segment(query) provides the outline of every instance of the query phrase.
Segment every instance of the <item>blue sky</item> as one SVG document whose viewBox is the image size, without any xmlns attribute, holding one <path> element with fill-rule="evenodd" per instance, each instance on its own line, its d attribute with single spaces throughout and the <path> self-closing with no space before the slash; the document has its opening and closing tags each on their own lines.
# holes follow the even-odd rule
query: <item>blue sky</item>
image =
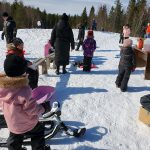
<svg viewBox="0 0 150 150">
<path fill-rule="evenodd" d="M 88 13 L 92 5 L 94 6 L 96 10 L 97 10 L 100 5 L 104 4 L 108 5 L 108 9 L 109 8 L 113 5 L 114 5 L 115 0 L 22 0 L 25 5 L 29 5 L 31 6 L 38 7 L 42 10 L 44 10 L 44 9 L 49 13 L 56 13 L 61 14 L 65 12 L 68 14 L 74 15 L 75 14 L 81 14 L 85 6 L 87 7 L 87 9 Z M 122 3 L 125 8 L 128 4 L 129 0 L 121 0 Z M 9 2 L 13 2 L 15 0 L 6 0 Z M 0 0 L 1 1 L 3 0 Z"/>
</svg>

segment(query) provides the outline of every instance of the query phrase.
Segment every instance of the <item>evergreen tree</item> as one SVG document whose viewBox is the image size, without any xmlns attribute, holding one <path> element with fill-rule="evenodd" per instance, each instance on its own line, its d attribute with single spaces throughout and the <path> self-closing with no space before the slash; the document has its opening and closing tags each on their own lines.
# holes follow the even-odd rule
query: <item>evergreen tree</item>
<svg viewBox="0 0 150 150">
<path fill-rule="evenodd" d="M 147 1 L 145 0 L 138 0 L 136 4 L 135 12 L 135 16 L 133 22 L 134 28 L 132 25 L 132 32 L 133 36 L 139 35 L 141 31 L 141 29 L 143 25 L 144 21 L 145 23 L 146 13 L 146 5 Z"/>
<path fill-rule="evenodd" d="M 123 17 L 122 13 L 123 15 L 122 11 L 123 13 L 122 8 L 122 6 L 120 0 L 116 0 L 115 5 L 116 3 L 116 6 L 114 10 L 114 14 L 115 18 L 114 19 L 114 31 L 116 32 L 120 32 L 120 31 L 122 27 L 122 22 L 121 24 L 122 19 L 121 18 Z"/>
<path fill-rule="evenodd" d="M 133 19 L 135 15 L 135 14 L 136 0 L 130 0 L 129 3 L 127 10 L 127 21 L 126 22 L 130 24 L 131 27 L 133 27 Z"/>
<path fill-rule="evenodd" d="M 107 9 L 106 5 L 104 5 L 100 7 L 98 11 L 97 20 L 97 28 L 101 30 L 102 28 L 105 29 L 107 28 L 108 15 L 107 14 Z"/>
<path fill-rule="evenodd" d="M 108 20 L 108 28 L 106 28 L 110 31 L 114 31 L 114 23 L 115 17 L 114 13 L 115 15 L 115 10 L 113 6 L 112 6 L 109 13 Z"/>
<path fill-rule="evenodd" d="M 85 27 L 86 28 L 87 28 L 88 20 L 86 7 L 85 7 L 82 13 L 81 18 L 81 22 Z"/>
<path fill-rule="evenodd" d="M 91 27 L 92 21 L 95 17 L 95 9 L 93 5 L 90 10 L 88 21 L 88 27 Z"/>
</svg>

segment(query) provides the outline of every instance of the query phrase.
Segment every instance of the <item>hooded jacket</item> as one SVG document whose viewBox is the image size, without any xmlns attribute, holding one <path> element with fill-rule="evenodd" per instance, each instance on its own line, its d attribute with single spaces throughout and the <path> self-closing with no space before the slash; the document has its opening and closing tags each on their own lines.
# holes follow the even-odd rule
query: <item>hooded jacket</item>
<svg viewBox="0 0 150 150">
<path fill-rule="evenodd" d="M 55 46 L 55 62 L 56 66 L 64 65 L 68 65 L 69 64 L 70 50 L 70 46 L 71 44 L 71 48 L 74 49 L 74 38 L 72 30 L 68 22 L 68 21 L 61 19 L 57 24 L 52 31 L 51 36 L 51 44 L 54 48 Z"/>
<path fill-rule="evenodd" d="M 120 60 L 119 65 L 129 68 L 135 67 L 136 65 L 135 54 L 132 48 L 133 47 L 122 47 L 121 52 L 121 56 Z"/>
<path fill-rule="evenodd" d="M 84 51 L 83 55 L 87 57 L 93 57 L 93 54 L 96 48 L 96 41 L 92 38 L 88 37 L 84 42 L 82 46 L 83 47 L 83 51 Z"/>
<path fill-rule="evenodd" d="M 4 74 L 0 74 L 0 103 L 2 104 L 2 108 L 7 125 L 10 132 L 17 134 L 22 134 L 27 132 L 31 130 L 35 127 L 38 122 L 39 118 L 39 115 L 43 113 L 44 112 L 44 108 L 40 105 L 37 104 L 35 100 L 31 98 L 31 90 L 28 84 L 28 80 L 26 76 L 13 77 L 9 77 Z"/>
</svg>

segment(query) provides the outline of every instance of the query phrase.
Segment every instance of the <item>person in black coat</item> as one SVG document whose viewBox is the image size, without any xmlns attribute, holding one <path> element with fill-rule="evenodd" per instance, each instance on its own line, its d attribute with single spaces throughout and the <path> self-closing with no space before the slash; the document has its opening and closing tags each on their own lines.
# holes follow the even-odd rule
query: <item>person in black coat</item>
<svg viewBox="0 0 150 150">
<path fill-rule="evenodd" d="M 2 16 L 2 17 L 4 21 L 3 31 L 1 37 L 2 40 L 4 40 L 4 36 L 5 36 L 7 44 L 12 42 L 13 40 L 13 38 L 15 38 L 17 33 L 16 24 L 12 17 L 7 14 L 9 13 L 5 12 L 4 12 Z"/>
<path fill-rule="evenodd" d="M 121 50 L 121 56 L 119 64 L 119 73 L 118 75 L 115 84 L 116 82 L 116 86 L 120 88 L 122 92 L 125 92 L 127 90 L 127 86 L 130 76 L 131 72 L 135 70 L 136 63 L 135 62 L 135 54 L 131 46 L 132 46 L 132 40 L 128 39 L 125 39 L 123 43 L 123 46 Z"/>
<path fill-rule="evenodd" d="M 78 51 L 80 47 L 83 43 L 85 35 L 85 29 L 84 25 L 80 24 L 78 36 L 78 38 L 77 38 L 79 41 L 77 45 L 76 51 Z"/>
<path fill-rule="evenodd" d="M 66 69 L 66 65 L 70 64 L 69 63 L 70 51 L 70 43 L 71 45 L 71 49 L 73 50 L 75 45 L 74 44 L 74 38 L 73 33 L 68 21 L 69 21 L 69 17 L 64 13 L 58 23 L 57 23 L 52 31 L 51 36 L 51 44 L 55 49 L 55 64 L 57 68 L 56 70 L 56 74 L 57 74 L 61 73 L 59 72 L 60 66 L 63 66 L 63 74 L 67 73 Z"/>
</svg>

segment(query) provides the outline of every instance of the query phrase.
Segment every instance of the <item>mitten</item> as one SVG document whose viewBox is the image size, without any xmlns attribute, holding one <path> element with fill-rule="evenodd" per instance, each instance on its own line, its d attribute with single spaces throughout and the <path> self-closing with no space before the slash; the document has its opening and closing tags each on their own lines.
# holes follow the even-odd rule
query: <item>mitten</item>
<svg viewBox="0 0 150 150">
<path fill-rule="evenodd" d="M 50 103 L 51 102 L 47 101 L 41 104 L 44 108 L 45 110 L 46 111 L 42 114 L 44 114 L 50 111 L 51 110 Z"/>
</svg>

